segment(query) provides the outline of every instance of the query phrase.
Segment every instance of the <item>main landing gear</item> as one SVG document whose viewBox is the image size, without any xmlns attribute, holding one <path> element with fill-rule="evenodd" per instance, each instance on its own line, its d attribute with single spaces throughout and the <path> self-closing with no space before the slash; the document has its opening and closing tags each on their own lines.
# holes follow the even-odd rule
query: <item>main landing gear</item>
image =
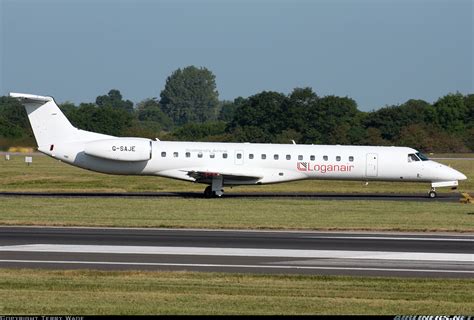
<svg viewBox="0 0 474 320">
<path fill-rule="evenodd" d="M 434 187 L 433 186 L 428 194 L 429 198 L 433 198 L 432 199 L 437 197 L 437 194 Z"/>
<path fill-rule="evenodd" d="M 214 191 L 212 190 L 212 186 L 207 186 L 204 191 L 204 196 L 207 198 L 211 198 L 220 197 L 224 194 L 224 190 L 222 189 Z"/>
<path fill-rule="evenodd" d="M 219 175 L 220 176 L 214 176 L 212 179 L 212 184 L 206 187 L 204 191 L 204 196 L 207 198 L 221 197 L 224 193 L 223 186 L 223 177 Z"/>
</svg>

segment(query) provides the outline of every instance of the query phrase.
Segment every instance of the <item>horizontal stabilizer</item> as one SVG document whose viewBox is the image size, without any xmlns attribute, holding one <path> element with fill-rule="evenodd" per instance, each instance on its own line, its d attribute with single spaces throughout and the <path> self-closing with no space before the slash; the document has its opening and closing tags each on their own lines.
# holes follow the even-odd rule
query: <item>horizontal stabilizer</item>
<svg viewBox="0 0 474 320">
<path fill-rule="evenodd" d="M 10 93 L 10 97 L 19 99 L 20 100 L 27 103 L 32 103 L 36 102 L 42 104 L 53 100 L 53 98 L 48 96 L 41 96 L 29 94 L 19 93 Z"/>
</svg>

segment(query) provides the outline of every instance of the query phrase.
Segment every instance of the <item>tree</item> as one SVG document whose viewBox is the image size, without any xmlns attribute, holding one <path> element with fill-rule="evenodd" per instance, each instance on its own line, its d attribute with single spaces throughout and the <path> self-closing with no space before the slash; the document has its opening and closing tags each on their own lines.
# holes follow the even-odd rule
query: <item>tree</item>
<svg viewBox="0 0 474 320">
<path fill-rule="evenodd" d="M 237 97 L 233 102 L 229 101 L 225 101 L 221 102 L 221 105 L 218 117 L 218 120 L 221 120 L 227 122 L 231 122 L 234 117 L 236 109 L 245 101 L 245 99 L 241 97 Z"/>
<path fill-rule="evenodd" d="M 368 145 L 374 145 L 379 146 L 390 145 L 389 141 L 383 139 L 382 136 L 381 132 L 378 128 L 370 127 L 366 129 L 367 135 L 365 140 L 363 144 Z"/>
<path fill-rule="evenodd" d="M 14 124 L 10 121 L 8 120 L 4 117 L 0 116 L 0 137 L 11 138 L 18 138 L 23 136 L 24 134 L 24 130 L 20 127 Z"/>
<path fill-rule="evenodd" d="M 73 117 L 73 114 L 77 111 L 77 107 L 74 103 L 67 101 L 59 105 L 60 110 L 64 113 L 67 118 Z"/>
<path fill-rule="evenodd" d="M 206 141 L 215 140 L 209 138 L 225 134 L 225 130 L 226 124 L 222 121 L 210 121 L 203 123 L 189 123 L 182 126 L 178 128 L 173 132 L 173 136 L 179 140 L 192 141 Z"/>
<path fill-rule="evenodd" d="M 66 115 L 74 126 L 84 130 L 107 134 L 117 136 L 121 136 L 126 135 L 127 129 L 131 127 L 133 117 L 129 112 L 121 108 L 115 108 L 109 105 L 104 105 L 100 107 L 92 103 L 82 103 L 77 107 L 72 108 L 72 106 L 70 103 L 60 106 L 66 113 Z"/>
<path fill-rule="evenodd" d="M 19 127 L 23 129 L 29 129 L 30 125 L 27 116 L 26 111 L 22 104 L 16 99 L 10 97 L 2 96 L 0 99 L 0 116 L 3 117 L 14 125 Z"/>
<path fill-rule="evenodd" d="M 426 152 L 467 152 L 468 150 L 461 140 L 453 134 L 450 134 L 435 127 L 427 125 L 419 125 L 413 124 L 402 128 L 397 144 L 403 146 L 407 146 Z"/>
<path fill-rule="evenodd" d="M 293 129 L 285 129 L 275 137 L 274 142 L 278 143 L 287 144 L 292 143 L 292 140 L 296 142 L 301 140 L 302 136 L 303 135 L 299 132 Z"/>
<path fill-rule="evenodd" d="M 0 99 L 0 136 L 10 138 L 31 137 L 32 133 L 25 109 L 18 100 L 14 99 L 10 97 L 2 96 Z"/>
<path fill-rule="evenodd" d="M 467 110 L 467 112 L 466 123 L 468 127 L 474 128 L 474 94 L 469 94 L 464 97 L 464 104 Z"/>
<path fill-rule="evenodd" d="M 307 143 L 342 144 L 347 144 L 351 143 L 351 132 L 357 133 L 355 127 L 360 126 L 359 115 L 360 111 L 357 110 L 357 104 L 353 99 L 346 97 L 341 97 L 330 95 L 319 99 L 316 105 L 312 108 L 308 110 L 307 119 L 309 127 L 319 132 L 321 139 L 320 141 L 309 141 L 305 139 Z"/>
<path fill-rule="evenodd" d="M 285 115 L 282 111 L 282 104 L 286 98 L 283 94 L 275 92 L 269 92 L 265 91 L 248 98 L 235 110 L 234 118 L 229 125 L 229 130 L 236 134 L 236 139 L 241 141 L 256 142 L 272 142 L 277 134 L 286 128 L 284 124 Z"/>
<path fill-rule="evenodd" d="M 365 122 L 366 127 L 372 127 L 380 130 L 383 139 L 393 141 L 399 136 L 402 128 L 414 124 L 421 124 L 425 123 L 426 119 L 433 118 L 432 113 L 431 105 L 425 101 L 412 99 L 399 106 L 393 106 L 385 107 L 373 112 L 369 113 Z"/>
<path fill-rule="evenodd" d="M 153 139 L 162 136 L 166 132 L 170 130 L 173 126 L 172 120 L 162 111 L 160 106 L 155 97 L 151 99 L 147 99 L 138 103 L 136 108 L 135 115 L 136 116 L 133 120 L 131 125 L 125 132 L 127 136 L 147 137 Z"/>
<path fill-rule="evenodd" d="M 465 131 L 463 135 L 463 141 L 464 139 L 466 145 L 470 150 L 474 150 L 474 94 L 469 94 L 464 97 L 464 103 L 467 109 L 466 124 L 467 129 Z"/>
<path fill-rule="evenodd" d="M 453 133 L 458 132 L 462 132 L 466 127 L 466 120 L 468 116 L 468 110 L 464 103 L 464 97 L 459 93 L 454 94 L 449 94 L 444 96 L 439 99 L 434 103 L 434 107 L 436 112 L 436 121 L 439 126 L 449 132 Z"/>
<path fill-rule="evenodd" d="M 172 73 L 172 75 L 167 78 L 164 90 L 160 93 L 160 104 L 164 112 L 173 120 L 175 124 L 181 125 L 190 122 L 196 122 L 201 123 L 210 120 L 215 120 L 217 117 L 217 109 L 219 104 L 218 97 L 218 93 L 216 89 L 215 77 L 212 72 L 205 68 L 197 68 L 193 65 L 182 69 L 178 69 Z"/>
<path fill-rule="evenodd" d="M 172 128 L 173 124 L 171 119 L 163 112 L 160 105 L 156 99 L 147 99 L 137 104 L 137 109 L 136 111 L 138 120 L 142 122 L 153 123 L 157 124 L 162 128 L 168 130 Z"/>
<path fill-rule="evenodd" d="M 104 95 L 96 97 L 96 102 L 97 106 L 102 107 L 108 107 L 120 109 L 124 110 L 130 113 L 134 112 L 133 111 L 133 102 L 129 100 L 123 100 L 120 91 L 115 89 L 113 89 L 109 91 L 108 95 Z"/>
<path fill-rule="evenodd" d="M 308 120 L 308 116 L 312 111 L 316 109 L 319 98 L 309 86 L 305 88 L 295 88 L 285 101 L 283 102 L 282 111 L 285 115 L 285 126 L 299 132 L 307 132 L 312 126 Z M 299 141 L 295 139 L 298 142 L 302 142 L 303 135 L 299 133 Z"/>
</svg>

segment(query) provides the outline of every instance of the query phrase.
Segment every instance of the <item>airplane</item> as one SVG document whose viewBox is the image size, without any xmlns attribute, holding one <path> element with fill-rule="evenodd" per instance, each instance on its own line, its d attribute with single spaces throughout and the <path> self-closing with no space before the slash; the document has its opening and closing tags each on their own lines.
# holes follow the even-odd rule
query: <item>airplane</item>
<svg viewBox="0 0 474 320">
<path fill-rule="evenodd" d="M 436 198 L 436 187 L 448 187 L 457 188 L 459 180 L 465 180 L 466 176 L 457 170 L 431 160 L 420 152 L 412 148 L 404 147 L 333 145 L 309 145 L 289 144 L 233 143 L 163 141 L 131 137 L 118 137 L 82 130 L 73 126 L 61 111 L 52 97 L 18 93 L 10 93 L 10 97 L 17 98 L 24 105 L 40 152 L 74 166 L 102 173 L 122 175 L 149 175 L 176 179 L 209 185 L 204 190 L 204 197 L 222 197 L 225 186 L 273 184 L 307 179 L 367 181 L 431 182 L 431 188 L 428 194 L 428 198 Z"/>
</svg>

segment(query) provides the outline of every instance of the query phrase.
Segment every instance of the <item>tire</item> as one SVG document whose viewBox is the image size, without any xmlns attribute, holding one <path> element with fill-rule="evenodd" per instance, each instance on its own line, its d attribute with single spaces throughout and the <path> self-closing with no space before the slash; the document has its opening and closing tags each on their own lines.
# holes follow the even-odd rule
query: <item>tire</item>
<svg viewBox="0 0 474 320">
<path fill-rule="evenodd" d="M 213 196 L 212 188 L 211 186 L 207 186 L 204 191 L 204 196 L 207 198 L 212 198 Z"/>
<path fill-rule="evenodd" d="M 433 199 L 437 197 L 437 195 L 435 191 L 430 191 L 428 195 L 429 197 L 429 198 Z"/>
</svg>

